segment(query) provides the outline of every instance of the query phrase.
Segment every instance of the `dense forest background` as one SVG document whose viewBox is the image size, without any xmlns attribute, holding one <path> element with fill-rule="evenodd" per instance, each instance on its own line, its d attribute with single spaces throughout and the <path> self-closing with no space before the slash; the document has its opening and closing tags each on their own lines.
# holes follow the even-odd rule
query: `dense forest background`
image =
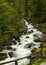
<svg viewBox="0 0 46 65">
<path fill-rule="evenodd" d="M 41 28 L 39 29 L 42 30 L 42 33 L 43 31 L 46 35 L 46 0 L 28 0 L 27 3 L 27 19 L 31 21 L 37 25 L 37 27 Z"/>
<path fill-rule="evenodd" d="M 35 24 L 37 27 L 39 27 L 40 30 L 41 30 L 42 32 L 45 33 L 46 36 L 46 0 L 0 0 L 0 44 L 2 44 L 0 45 L 1 46 L 1 45 L 4 45 L 5 43 L 8 43 L 9 45 L 11 39 L 15 38 L 18 39 L 19 36 L 24 32 L 26 28 L 25 22 L 23 21 L 23 18 L 27 19 L 29 21 L 29 23 L 31 22 L 32 23 Z M 37 24 L 37 25 L 36 24 Z M 4 43 L 4 44 L 3 44 Z"/>
<path fill-rule="evenodd" d="M 23 32 L 25 27 L 25 22 L 21 19 L 23 18 L 23 14 L 25 11 L 24 12 L 25 8 L 24 10 L 25 6 L 24 7 L 25 0 L 21 1 L 23 0 L 0 0 L 0 43 L 4 43 L 4 44 L 8 42 L 9 44 L 9 40 L 13 39 L 14 38 L 19 39 L 17 38 L 21 35 L 19 34 Z"/>
</svg>

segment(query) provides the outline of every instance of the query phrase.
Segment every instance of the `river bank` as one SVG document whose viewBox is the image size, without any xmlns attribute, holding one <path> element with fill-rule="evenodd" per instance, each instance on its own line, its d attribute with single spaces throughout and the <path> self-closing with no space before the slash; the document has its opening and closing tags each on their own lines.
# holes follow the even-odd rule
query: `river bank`
<svg viewBox="0 0 46 65">
<path fill-rule="evenodd" d="M 39 42 L 40 40 L 44 42 L 46 42 L 46 28 L 45 28 L 40 25 L 44 25 L 45 24 L 40 24 L 36 23 L 38 24 L 34 23 L 33 24 L 35 27 L 36 28 L 41 31 L 43 35 L 41 39 L 39 40 L 38 38 Z"/>
</svg>

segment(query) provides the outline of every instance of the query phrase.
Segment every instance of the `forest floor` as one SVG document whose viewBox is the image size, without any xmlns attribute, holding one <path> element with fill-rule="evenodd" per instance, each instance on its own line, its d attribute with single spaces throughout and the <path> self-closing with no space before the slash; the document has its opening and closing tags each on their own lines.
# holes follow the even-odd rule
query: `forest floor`
<svg viewBox="0 0 46 65">
<path fill-rule="evenodd" d="M 39 65 L 46 65 L 46 62 L 43 62 Z"/>
</svg>

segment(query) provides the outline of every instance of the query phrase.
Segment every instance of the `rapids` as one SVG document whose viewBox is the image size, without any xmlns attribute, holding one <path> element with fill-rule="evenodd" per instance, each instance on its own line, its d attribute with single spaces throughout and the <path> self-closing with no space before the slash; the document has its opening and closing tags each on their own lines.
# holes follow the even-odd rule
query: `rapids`
<svg viewBox="0 0 46 65">
<path fill-rule="evenodd" d="M 39 47 L 41 42 L 35 42 L 34 40 L 34 36 L 36 33 L 38 37 L 39 35 L 39 38 L 42 34 L 42 32 L 38 31 L 33 25 L 28 23 L 27 20 L 23 19 L 24 20 L 27 27 L 28 28 L 27 33 L 28 34 L 24 34 L 20 36 L 20 41 L 19 43 L 16 39 L 17 44 L 15 46 L 13 42 L 11 46 L 13 50 L 8 50 L 6 49 L 1 52 L 0 53 L 6 53 L 7 54 L 7 58 L 4 60 L 0 61 L 0 62 L 14 60 L 12 59 L 23 57 L 27 55 L 30 55 L 31 54 L 31 50 L 34 48 L 38 48 Z M 24 65 L 29 63 L 31 61 L 29 59 L 25 58 L 26 59 L 21 59 L 23 60 L 18 61 L 18 65 Z M 16 65 L 15 64 L 13 61 L 12 63 L 4 64 L 5 65 L 14 65 L 12 64 Z M 12 52 L 12 57 L 10 57 L 9 52 Z M 31 45 L 32 43 L 32 46 L 27 46 L 30 44 Z M 33 31 L 32 33 L 28 33 L 32 31 Z M 15 40 L 14 38 L 13 40 Z M 33 45 L 34 43 L 34 47 Z M 19 44 L 20 43 L 22 44 Z"/>
</svg>

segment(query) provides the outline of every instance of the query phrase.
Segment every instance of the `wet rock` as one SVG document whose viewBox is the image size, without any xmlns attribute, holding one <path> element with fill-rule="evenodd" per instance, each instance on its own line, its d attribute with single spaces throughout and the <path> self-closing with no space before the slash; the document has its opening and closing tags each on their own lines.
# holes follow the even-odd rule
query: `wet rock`
<svg viewBox="0 0 46 65">
<path fill-rule="evenodd" d="M 37 49 L 38 48 L 33 48 L 31 51 L 32 53 L 36 51 Z"/>
<path fill-rule="evenodd" d="M 16 45 L 17 43 L 15 39 L 12 39 L 12 43 Z"/>
<path fill-rule="evenodd" d="M 0 51 L 4 50 L 0 48 Z"/>
<path fill-rule="evenodd" d="M 35 34 L 32 36 L 37 37 L 38 37 L 38 34 Z"/>
<path fill-rule="evenodd" d="M 11 50 L 16 51 L 16 48 L 13 48 L 15 49 L 13 49 Z"/>
<path fill-rule="evenodd" d="M 27 26 L 23 29 L 23 33 L 26 34 L 27 32 L 27 28 L 28 30 Z"/>
<path fill-rule="evenodd" d="M 4 53 L 0 53 L 0 60 L 5 60 L 3 59 L 7 58 L 7 55 Z"/>
<path fill-rule="evenodd" d="M 13 57 L 13 52 L 10 52 L 9 55 L 11 57 Z"/>
<path fill-rule="evenodd" d="M 35 32 L 32 30 L 28 32 L 29 34 Z"/>
<path fill-rule="evenodd" d="M 1 52 L 4 48 L 4 47 L 0 45 L 0 50 Z"/>
<path fill-rule="evenodd" d="M 35 42 L 46 42 L 46 36 L 43 36 L 41 37 L 36 38 L 38 39 L 34 39 Z"/>
<path fill-rule="evenodd" d="M 30 47 L 34 44 L 30 43 L 32 44 L 28 43 L 30 44 L 26 44 L 24 48 L 32 48 Z"/>
<path fill-rule="evenodd" d="M 26 36 L 26 38 L 29 38 L 29 36 Z"/>
<path fill-rule="evenodd" d="M 36 44 L 33 44 L 34 47 Z"/>
<path fill-rule="evenodd" d="M 20 42 L 19 45 L 21 44 Z"/>
<path fill-rule="evenodd" d="M 8 46 L 7 47 L 8 50 L 12 50 L 12 47 Z"/>
</svg>

